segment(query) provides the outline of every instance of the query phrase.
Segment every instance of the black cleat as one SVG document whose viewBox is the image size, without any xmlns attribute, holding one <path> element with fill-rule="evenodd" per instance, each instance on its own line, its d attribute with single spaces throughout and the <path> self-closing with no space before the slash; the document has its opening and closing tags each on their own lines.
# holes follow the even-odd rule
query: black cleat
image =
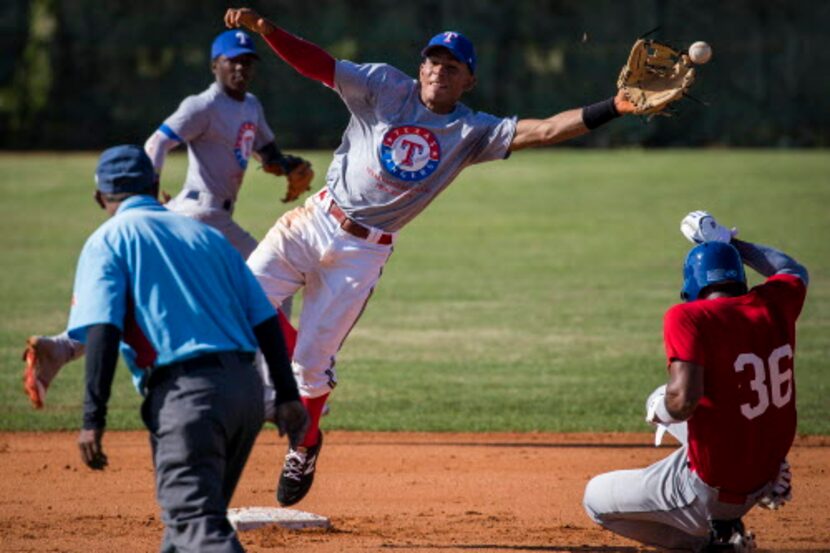
<svg viewBox="0 0 830 553">
<path fill-rule="evenodd" d="M 706 553 L 726 552 L 739 553 L 748 553 L 756 550 L 756 546 L 754 536 L 751 532 L 747 532 L 741 519 L 731 519 L 727 520 L 710 520 L 710 540 L 705 550 Z"/>
<path fill-rule="evenodd" d="M 289 447 L 284 463 L 277 491 L 277 500 L 281 506 L 291 506 L 302 500 L 308 493 L 312 485 L 316 468 L 316 464 L 322 444 L 322 432 L 319 431 L 317 445 L 307 448 L 298 446 L 295 450 Z"/>
</svg>

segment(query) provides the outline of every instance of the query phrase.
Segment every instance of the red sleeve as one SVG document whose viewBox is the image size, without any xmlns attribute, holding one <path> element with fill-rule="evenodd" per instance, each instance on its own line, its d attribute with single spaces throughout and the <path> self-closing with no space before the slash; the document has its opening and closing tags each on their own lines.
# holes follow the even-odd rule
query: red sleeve
<svg viewBox="0 0 830 553">
<path fill-rule="evenodd" d="M 692 304 L 678 304 L 668 310 L 664 318 L 664 343 L 668 364 L 675 360 L 680 360 L 696 364 L 700 366 L 706 366 L 704 341 L 699 331 L 699 325 L 695 322 L 694 312 L 688 307 Z"/>
<path fill-rule="evenodd" d="M 286 62 L 302 75 L 320 82 L 331 88 L 334 86 L 335 60 L 330 54 L 318 46 L 293 35 L 277 27 L 274 31 L 263 37 L 270 47 Z"/>
<path fill-rule="evenodd" d="M 278 312 L 278 318 L 280 327 L 282 332 L 286 347 L 287 354 L 289 359 L 293 359 L 293 357 L 297 339 L 297 331 L 283 313 L 281 309 Z"/>
<path fill-rule="evenodd" d="M 794 275 L 788 274 L 778 274 L 770 277 L 762 284 L 752 289 L 758 294 L 774 305 L 781 311 L 786 314 L 787 319 L 794 323 L 800 314 L 806 297 L 806 286 L 800 278 Z"/>
</svg>

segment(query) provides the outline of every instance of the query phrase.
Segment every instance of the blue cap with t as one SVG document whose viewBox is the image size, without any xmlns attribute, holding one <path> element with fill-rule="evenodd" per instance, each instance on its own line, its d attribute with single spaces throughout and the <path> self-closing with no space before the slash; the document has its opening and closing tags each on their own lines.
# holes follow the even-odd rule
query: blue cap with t
<svg viewBox="0 0 830 553">
<path fill-rule="evenodd" d="M 246 54 L 250 54 L 258 58 L 254 45 L 254 41 L 250 35 L 242 30 L 235 29 L 223 32 L 216 37 L 212 45 L 211 54 L 211 59 L 214 60 L 220 56 L 231 58 Z"/>
<path fill-rule="evenodd" d="M 101 192 L 107 194 L 134 193 L 139 194 L 152 192 L 156 181 L 155 172 L 151 161 L 141 146 L 133 145 L 121 145 L 107 149 L 101 154 L 95 175 L 97 189 Z"/>
<path fill-rule="evenodd" d="M 434 36 L 429 42 L 427 46 L 423 49 L 421 53 L 423 57 L 427 56 L 431 50 L 440 47 L 446 48 L 456 59 L 467 65 L 471 73 L 475 74 L 476 62 L 476 55 L 472 42 L 462 34 L 454 31 L 445 31 Z"/>
</svg>

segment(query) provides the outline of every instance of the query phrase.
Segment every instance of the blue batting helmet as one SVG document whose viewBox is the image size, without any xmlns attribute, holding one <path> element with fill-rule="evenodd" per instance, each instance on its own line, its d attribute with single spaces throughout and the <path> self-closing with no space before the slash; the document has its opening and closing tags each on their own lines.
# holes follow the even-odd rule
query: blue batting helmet
<svg viewBox="0 0 830 553">
<path fill-rule="evenodd" d="M 728 243 L 714 241 L 700 244 L 692 248 L 689 252 L 683 265 L 684 282 L 680 297 L 685 301 L 692 301 L 697 299 L 704 288 L 716 284 L 731 282 L 746 285 L 746 278 L 741 257 L 736 248 Z"/>
</svg>

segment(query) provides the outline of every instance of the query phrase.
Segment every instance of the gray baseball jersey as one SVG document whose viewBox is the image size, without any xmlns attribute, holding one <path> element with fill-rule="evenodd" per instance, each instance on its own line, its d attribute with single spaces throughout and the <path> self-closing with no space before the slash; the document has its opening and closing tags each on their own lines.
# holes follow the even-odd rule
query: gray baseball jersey
<svg viewBox="0 0 830 553">
<path fill-rule="evenodd" d="M 169 117 L 159 129 L 172 139 L 187 143 L 189 163 L 184 188 L 209 193 L 217 197 L 235 201 L 251 154 L 274 140 L 274 136 L 265 119 L 262 107 L 258 99 L 253 94 L 246 94 L 245 100 L 241 102 L 230 98 L 217 83 L 213 83 L 208 89 L 198 95 L 190 96 L 183 100 L 176 112 Z"/>
<path fill-rule="evenodd" d="M 334 87 L 348 107 L 352 116 L 327 175 L 327 185 L 334 200 L 354 221 L 395 233 L 417 215 L 468 165 L 506 158 L 516 130 L 516 117 L 502 118 L 471 110 L 460 102 L 450 114 L 436 114 L 421 104 L 418 82 L 395 68 L 385 64 L 357 64 L 347 61 L 337 61 Z"/>
</svg>

